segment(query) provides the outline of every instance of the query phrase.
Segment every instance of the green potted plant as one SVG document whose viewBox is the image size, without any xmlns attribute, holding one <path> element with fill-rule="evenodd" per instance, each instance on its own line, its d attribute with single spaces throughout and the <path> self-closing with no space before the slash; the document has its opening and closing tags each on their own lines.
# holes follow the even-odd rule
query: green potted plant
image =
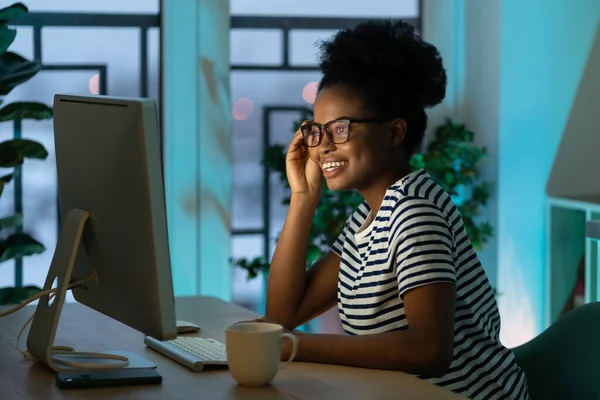
<svg viewBox="0 0 600 400">
<path fill-rule="evenodd" d="M 19 18 L 28 13 L 27 7 L 21 3 L 16 3 L 7 7 L 0 9 L 0 122 L 21 121 L 26 119 L 41 120 L 51 119 L 53 114 L 51 108 L 44 104 L 36 102 L 13 102 L 9 104 L 4 104 L 4 99 L 14 88 L 30 79 L 40 71 L 42 65 L 37 61 L 30 61 L 8 49 L 15 39 L 17 32 L 8 26 L 9 22 Z M 19 214 L 0 217 L 0 263 L 7 265 L 6 261 L 30 255 L 42 253 L 46 249 L 42 244 L 26 233 L 22 232 L 23 215 Z M 9 169 L 4 173 L 0 174 L 0 196 L 6 184 L 20 173 L 20 167 L 26 158 L 39 159 L 47 159 L 48 153 L 43 145 L 38 142 L 26 139 L 18 138 L 0 142 L 0 168 Z M 0 288 L 0 304 L 16 304 L 39 292 L 41 288 L 34 286 L 25 287 L 8 287 Z"/>
<path fill-rule="evenodd" d="M 433 180 L 452 196 L 462 216 L 468 236 L 476 251 L 480 250 L 488 241 L 494 232 L 488 221 L 480 220 L 481 209 L 487 204 L 490 194 L 491 184 L 480 180 L 479 162 L 487 156 L 487 151 L 485 147 L 479 147 L 474 144 L 474 133 L 463 124 L 458 124 L 447 118 L 443 124 L 436 128 L 433 139 L 429 143 L 425 152 L 416 153 L 410 160 L 412 170 L 424 169 L 429 173 Z"/>
<path fill-rule="evenodd" d="M 481 208 L 486 205 L 490 195 L 490 183 L 480 181 L 479 163 L 487 155 L 486 148 L 473 145 L 474 133 L 461 124 L 456 124 L 450 119 L 446 119 L 445 123 L 436 128 L 434 137 L 429 143 L 425 151 L 414 154 L 410 161 L 412 170 L 423 168 L 431 175 L 432 179 L 452 195 L 464 219 L 466 231 L 476 250 L 480 250 L 493 234 L 493 230 L 489 222 L 480 220 Z M 356 191 L 333 192 L 325 186 L 319 205 L 314 217 L 309 239 L 307 266 L 311 265 L 327 251 L 341 231 L 347 219 L 363 199 Z M 289 190 L 285 169 L 285 145 L 275 144 L 268 147 L 261 162 L 272 172 L 278 174 L 280 183 Z M 248 279 L 256 278 L 260 274 L 268 275 L 269 262 L 261 256 L 251 259 L 243 258 L 233 260 L 234 265 L 246 270 Z M 289 204 L 289 195 L 281 200 L 284 205 Z M 300 125 L 301 121 L 295 121 L 293 131 Z M 311 116 L 312 110 L 306 109 L 306 114 Z"/>
</svg>

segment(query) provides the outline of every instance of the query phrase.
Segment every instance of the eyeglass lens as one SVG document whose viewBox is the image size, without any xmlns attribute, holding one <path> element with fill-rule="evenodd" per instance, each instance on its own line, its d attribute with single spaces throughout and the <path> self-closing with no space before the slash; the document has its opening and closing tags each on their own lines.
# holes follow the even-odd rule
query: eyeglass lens
<svg viewBox="0 0 600 400">
<path fill-rule="evenodd" d="M 344 143 L 348 140 L 349 130 L 349 121 L 345 120 L 339 120 L 337 121 L 332 121 L 324 125 L 322 130 L 320 125 L 313 123 L 302 127 L 302 131 L 305 143 L 310 147 L 314 147 L 319 145 L 322 139 L 323 129 L 327 135 L 329 140 L 336 144 Z"/>
</svg>

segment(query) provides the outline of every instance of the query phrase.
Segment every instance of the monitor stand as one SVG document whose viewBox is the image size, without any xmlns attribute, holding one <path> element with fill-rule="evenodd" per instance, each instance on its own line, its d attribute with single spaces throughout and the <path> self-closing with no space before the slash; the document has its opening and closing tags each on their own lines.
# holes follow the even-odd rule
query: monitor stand
<svg viewBox="0 0 600 400">
<path fill-rule="evenodd" d="M 112 363 L 116 360 L 110 360 L 77 356 L 59 355 L 53 355 L 52 351 L 59 321 L 69 284 L 71 280 L 75 261 L 85 226 L 90 217 L 90 212 L 76 208 L 69 211 L 64 221 L 46 280 L 44 285 L 43 290 L 51 289 L 56 279 L 57 285 L 54 299 L 50 302 L 49 295 L 42 296 L 39 300 L 27 339 L 27 349 L 34 358 L 58 372 L 82 368 L 63 365 L 53 360 L 57 358 L 74 362 L 97 365 Z M 103 354 L 113 354 L 128 357 L 129 364 L 126 368 L 156 368 L 155 364 L 132 352 L 120 351 L 110 351 Z"/>
</svg>

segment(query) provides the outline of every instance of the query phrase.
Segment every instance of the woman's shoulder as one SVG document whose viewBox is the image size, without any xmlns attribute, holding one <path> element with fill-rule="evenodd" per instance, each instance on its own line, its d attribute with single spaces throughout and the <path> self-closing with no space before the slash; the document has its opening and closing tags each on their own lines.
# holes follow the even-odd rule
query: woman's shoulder
<svg viewBox="0 0 600 400">
<path fill-rule="evenodd" d="M 425 170 L 421 169 L 413 172 L 407 175 L 388 188 L 384 201 L 386 206 L 396 213 L 402 211 L 413 212 L 417 211 L 420 207 L 424 207 L 438 210 L 441 214 L 445 215 L 450 214 L 454 207 L 454 203 L 450 195 L 439 185 L 431 179 L 431 177 Z"/>
<path fill-rule="evenodd" d="M 367 203 L 367 202 L 363 200 L 349 217 L 346 222 L 346 227 L 355 232 L 359 229 L 367 218 L 370 213 L 370 208 Z"/>
</svg>

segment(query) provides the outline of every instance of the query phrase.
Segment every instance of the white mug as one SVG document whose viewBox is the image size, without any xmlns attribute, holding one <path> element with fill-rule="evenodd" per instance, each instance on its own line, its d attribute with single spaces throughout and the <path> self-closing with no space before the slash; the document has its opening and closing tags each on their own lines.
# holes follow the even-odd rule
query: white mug
<svg viewBox="0 0 600 400">
<path fill-rule="evenodd" d="M 230 326 L 225 330 L 227 359 L 229 370 L 233 377 L 241 386 L 256 387 L 267 385 L 273 380 L 280 366 L 282 339 L 286 338 L 292 341 L 293 348 L 290 358 L 280 367 L 285 367 L 294 360 L 297 350 L 298 342 L 296 337 L 292 334 L 284 332 L 281 325 L 271 323 L 253 322 L 240 322 Z"/>
</svg>

